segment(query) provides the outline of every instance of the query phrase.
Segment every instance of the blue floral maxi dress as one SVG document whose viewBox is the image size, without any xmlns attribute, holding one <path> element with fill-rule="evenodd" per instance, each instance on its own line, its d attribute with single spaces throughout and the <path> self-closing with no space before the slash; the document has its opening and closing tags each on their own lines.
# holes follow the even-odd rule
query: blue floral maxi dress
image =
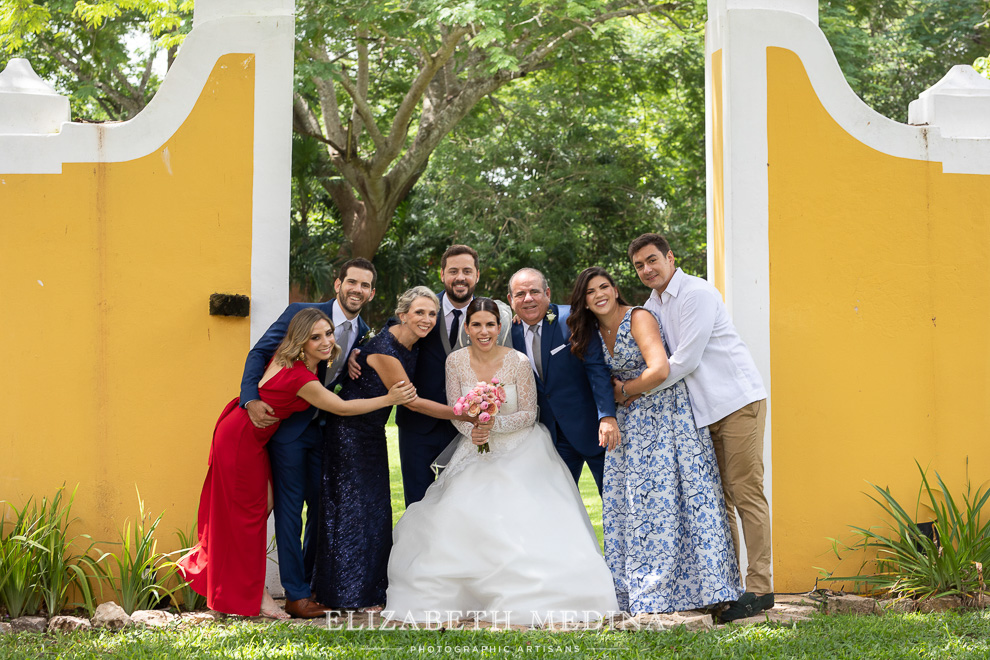
<svg viewBox="0 0 990 660">
<path fill-rule="evenodd" d="M 740 577 L 727 519 L 717 464 L 707 427 L 697 429 L 684 381 L 671 387 L 641 396 L 628 407 L 620 406 L 616 415 L 622 442 L 605 456 L 603 493 L 604 554 L 613 574 L 620 608 L 633 614 L 682 611 L 737 599 L 741 594 Z M 630 309 L 619 324 L 613 356 L 603 343 L 603 352 L 613 375 L 625 381 L 637 377 L 647 365 L 630 331 Z"/>
</svg>

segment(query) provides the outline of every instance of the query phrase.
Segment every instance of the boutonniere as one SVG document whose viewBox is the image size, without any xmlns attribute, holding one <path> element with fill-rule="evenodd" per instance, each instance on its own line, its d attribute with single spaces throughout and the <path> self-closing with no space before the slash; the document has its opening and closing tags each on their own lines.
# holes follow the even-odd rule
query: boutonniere
<svg viewBox="0 0 990 660">
<path fill-rule="evenodd" d="M 548 322 L 552 324 L 555 320 L 557 316 L 552 310 L 548 310 L 548 311 L 545 317 L 546 318 Z"/>
<path fill-rule="evenodd" d="M 369 328 L 360 340 L 362 344 L 367 342 L 374 338 L 376 334 L 373 329 L 369 327 Z"/>
</svg>

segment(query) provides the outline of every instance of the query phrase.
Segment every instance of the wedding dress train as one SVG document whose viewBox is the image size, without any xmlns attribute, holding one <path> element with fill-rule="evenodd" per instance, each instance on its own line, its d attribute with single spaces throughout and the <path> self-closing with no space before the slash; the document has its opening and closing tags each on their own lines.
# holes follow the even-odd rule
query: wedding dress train
<svg viewBox="0 0 990 660">
<path fill-rule="evenodd" d="M 443 621 L 472 616 L 493 622 L 532 625 L 554 622 L 595 620 L 618 610 L 614 585 L 580 495 L 567 468 L 554 449 L 548 430 L 537 422 L 536 387 L 527 356 L 515 351 L 508 353 L 496 375 L 504 387 L 507 400 L 494 420 L 489 453 L 479 453 L 469 439 L 471 425 L 455 422 L 462 435 L 458 447 L 440 478 L 430 487 L 422 501 L 411 505 L 393 530 L 393 547 L 388 566 L 387 617 L 402 621 Z M 470 365 L 469 348 L 451 353 L 446 364 L 447 396 L 451 404 L 479 382 Z"/>
</svg>

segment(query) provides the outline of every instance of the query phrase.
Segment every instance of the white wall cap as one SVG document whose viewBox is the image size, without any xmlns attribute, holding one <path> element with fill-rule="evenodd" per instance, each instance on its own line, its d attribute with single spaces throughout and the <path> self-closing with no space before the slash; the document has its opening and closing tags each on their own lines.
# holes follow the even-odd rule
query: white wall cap
<svg viewBox="0 0 990 660">
<path fill-rule="evenodd" d="M 27 58 L 12 58 L 0 75 L 0 92 L 12 92 L 38 94 L 57 95 L 56 89 L 36 74 Z"/>
<path fill-rule="evenodd" d="M 235 16 L 294 16 L 294 0 L 197 0 L 194 5 L 194 27 L 207 21 Z"/>
<path fill-rule="evenodd" d="M 943 137 L 968 138 L 990 138 L 990 80 L 982 76 L 969 65 L 956 65 L 937 83 L 920 94 L 918 98 L 909 104 L 909 124 L 938 126 Z"/>
<path fill-rule="evenodd" d="M 787 12 L 801 15 L 818 25 L 819 14 L 818 9 L 818 0 L 708 0 L 708 17 L 723 15 L 727 10 L 766 10 Z"/>
<path fill-rule="evenodd" d="M 218 58 L 227 53 L 264 53 L 277 46 L 291 40 L 293 28 L 291 17 L 284 22 L 276 17 L 241 17 L 237 16 L 210 22 L 190 32 L 156 94 L 142 111 L 128 121 L 102 124 L 65 123 L 57 135 L 3 135 L 4 130 L 0 127 L 0 173 L 61 173 L 63 163 L 94 162 L 121 162 L 142 157 L 159 149 L 184 122 L 194 107 Z M 258 67 L 266 67 L 265 58 L 258 58 Z"/>
<path fill-rule="evenodd" d="M 60 129 L 62 123 L 70 120 L 69 98 L 58 94 L 52 86 L 38 76 L 26 59 L 14 57 L 0 74 L 0 134 L 9 135 L 31 135 L 57 133 Z"/>
</svg>

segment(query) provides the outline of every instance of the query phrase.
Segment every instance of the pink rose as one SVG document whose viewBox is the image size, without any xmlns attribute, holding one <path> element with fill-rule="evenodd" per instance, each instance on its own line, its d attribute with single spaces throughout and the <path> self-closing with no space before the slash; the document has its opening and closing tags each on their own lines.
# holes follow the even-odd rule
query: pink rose
<svg viewBox="0 0 990 660">
<path fill-rule="evenodd" d="M 490 414 L 486 412 L 482 412 L 479 417 L 479 421 L 483 423 L 484 423 L 488 422 L 491 418 Z"/>
</svg>

